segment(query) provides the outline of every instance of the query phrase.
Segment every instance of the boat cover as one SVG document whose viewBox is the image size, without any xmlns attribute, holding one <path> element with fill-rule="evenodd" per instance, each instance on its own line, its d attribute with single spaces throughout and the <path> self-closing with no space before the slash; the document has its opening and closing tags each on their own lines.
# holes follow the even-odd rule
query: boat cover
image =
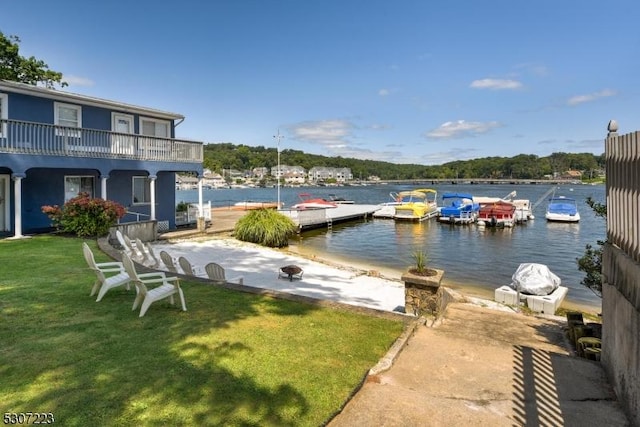
<svg viewBox="0 0 640 427">
<path fill-rule="evenodd" d="M 510 286 L 514 289 L 519 291 L 524 294 L 542 296 L 550 294 L 560 286 L 561 280 L 558 276 L 551 272 L 546 265 L 534 263 L 522 263 L 515 272 L 512 277 L 512 282 Z"/>
</svg>

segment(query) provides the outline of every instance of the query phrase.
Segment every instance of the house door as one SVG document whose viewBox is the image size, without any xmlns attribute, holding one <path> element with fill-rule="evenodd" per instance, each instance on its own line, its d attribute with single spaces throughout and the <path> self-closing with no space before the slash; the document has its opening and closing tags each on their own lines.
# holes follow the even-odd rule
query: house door
<svg viewBox="0 0 640 427">
<path fill-rule="evenodd" d="M 9 231 L 9 217 L 10 219 L 9 206 L 10 204 L 8 199 L 10 195 L 9 187 L 10 181 L 10 175 L 0 175 L 0 231 Z"/>
<path fill-rule="evenodd" d="M 112 116 L 112 131 L 118 134 L 112 136 L 112 141 L 111 152 L 118 154 L 134 154 L 135 150 L 135 146 L 134 145 L 135 141 L 133 136 L 127 136 L 134 133 L 134 119 L 132 115 L 113 113 Z"/>
</svg>

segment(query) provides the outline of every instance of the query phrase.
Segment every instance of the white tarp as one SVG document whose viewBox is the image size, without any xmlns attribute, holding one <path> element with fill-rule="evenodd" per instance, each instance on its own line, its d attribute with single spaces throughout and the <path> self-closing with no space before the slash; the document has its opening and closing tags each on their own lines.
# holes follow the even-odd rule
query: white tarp
<svg viewBox="0 0 640 427">
<path fill-rule="evenodd" d="M 550 294 L 560 286 L 561 279 L 549 270 L 546 265 L 534 263 L 522 263 L 518 268 L 512 277 L 512 282 L 510 286 L 514 289 L 524 294 L 543 296 Z"/>
</svg>

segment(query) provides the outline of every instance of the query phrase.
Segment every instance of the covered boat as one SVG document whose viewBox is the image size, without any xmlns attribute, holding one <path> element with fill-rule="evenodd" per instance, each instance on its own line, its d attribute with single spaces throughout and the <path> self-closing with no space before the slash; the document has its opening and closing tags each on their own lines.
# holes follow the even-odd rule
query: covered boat
<svg viewBox="0 0 640 427">
<path fill-rule="evenodd" d="M 516 205 L 510 202 L 503 200 L 496 200 L 498 201 L 486 202 L 482 202 L 481 201 L 477 220 L 479 225 L 484 225 L 490 227 L 512 227 L 516 221 Z"/>
<path fill-rule="evenodd" d="M 301 201 L 298 203 L 292 206 L 295 209 L 322 209 L 333 208 L 337 207 L 337 203 L 326 200 L 322 198 L 314 198 L 308 193 L 301 193 L 298 195 Z"/>
<path fill-rule="evenodd" d="M 580 216 L 575 199 L 570 198 L 563 196 L 558 196 L 550 198 L 545 215 L 546 221 L 565 222 L 579 222 Z"/>
<path fill-rule="evenodd" d="M 473 196 L 467 193 L 445 193 L 443 196 L 443 204 L 439 211 L 439 215 L 438 220 L 441 222 L 447 222 L 453 224 L 468 224 L 476 221 L 480 207 L 478 203 L 474 201 Z"/>
<path fill-rule="evenodd" d="M 403 220 L 420 221 L 437 215 L 437 191 L 432 189 L 415 189 L 417 190 L 405 191 L 398 193 L 398 200 L 399 204 L 395 206 L 395 213 L 393 218 L 397 220 Z"/>
</svg>

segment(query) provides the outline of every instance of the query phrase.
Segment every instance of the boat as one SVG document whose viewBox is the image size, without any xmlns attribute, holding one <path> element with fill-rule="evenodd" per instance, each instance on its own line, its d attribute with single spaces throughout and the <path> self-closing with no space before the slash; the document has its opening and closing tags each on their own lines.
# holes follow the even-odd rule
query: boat
<svg viewBox="0 0 640 427">
<path fill-rule="evenodd" d="M 515 205 L 516 209 L 514 215 L 515 224 L 525 222 L 534 218 L 532 211 L 530 200 L 526 199 L 516 199 L 517 191 L 513 191 L 501 198 L 497 197 L 480 197 L 476 196 L 473 200 L 482 206 L 483 204 L 494 203 L 502 201 Z"/>
<path fill-rule="evenodd" d="M 563 222 L 579 222 L 580 216 L 575 199 L 562 196 L 555 196 L 550 198 L 545 215 L 546 221 Z"/>
<path fill-rule="evenodd" d="M 298 195 L 301 201 L 298 203 L 293 205 L 292 208 L 297 209 L 320 209 L 335 208 L 337 207 L 337 203 L 321 198 L 314 198 L 308 193 L 301 193 Z"/>
<path fill-rule="evenodd" d="M 338 204 L 352 204 L 356 203 L 352 200 L 348 200 L 342 197 L 337 196 L 334 194 L 329 194 L 329 201 Z"/>
<path fill-rule="evenodd" d="M 529 220 L 533 220 L 535 218 L 533 214 L 531 205 L 530 200 L 526 199 L 514 199 L 510 201 L 516 206 L 515 217 L 516 223 L 520 223 L 525 222 Z"/>
<path fill-rule="evenodd" d="M 482 202 L 478 203 L 480 205 L 477 219 L 478 225 L 484 225 L 490 227 L 511 227 L 515 225 L 516 221 L 516 210 L 517 208 L 515 204 L 504 200 L 496 200 L 498 201 Z"/>
<path fill-rule="evenodd" d="M 395 213 L 393 217 L 396 220 L 402 220 L 419 221 L 436 216 L 438 212 L 437 199 L 437 191 L 432 189 L 415 189 L 417 190 L 403 191 L 398 193 L 397 201 L 399 204 L 395 206 Z"/>
<path fill-rule="evenodd" d="M 438 221 L 453 224 L 468 224 L 476 221 L 480 206 L 474 199 L 472 195 L 467 193 L 444 193 L 442 201 L 442 205 L 439 209 Z"/>
<path fill-rule="evenodd" d="M 395 214 L 395 208 L 401 204 L 400 197 L 397 192 L 389 192 L 390 201 L 379 204 L 380 208 L 371 215 L 375 218 L 387 218 L 392 219 Z"/>
</svg>

